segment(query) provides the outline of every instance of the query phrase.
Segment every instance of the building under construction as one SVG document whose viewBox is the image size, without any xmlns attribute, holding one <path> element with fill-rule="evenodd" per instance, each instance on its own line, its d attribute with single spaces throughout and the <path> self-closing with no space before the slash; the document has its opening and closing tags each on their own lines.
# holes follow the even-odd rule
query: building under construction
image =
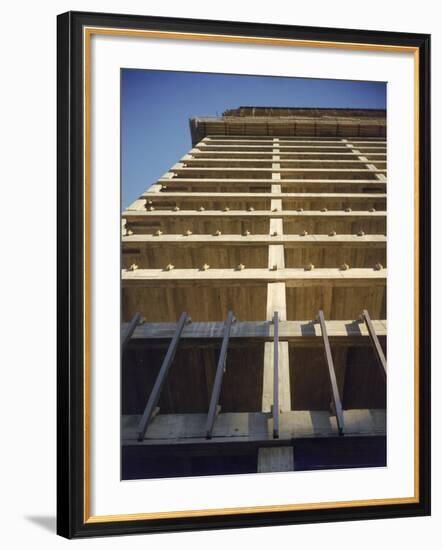
<svg viewBox="0 0 442 550">
<path fill-rule="evenodd" d="M 386 465 L 386 118 L 383 110 L 242 107 L 227 111 L 219 118 L 191 118 L 192 148 L 122 214 L 122 479 L 300 470 Z"/>
</svg>

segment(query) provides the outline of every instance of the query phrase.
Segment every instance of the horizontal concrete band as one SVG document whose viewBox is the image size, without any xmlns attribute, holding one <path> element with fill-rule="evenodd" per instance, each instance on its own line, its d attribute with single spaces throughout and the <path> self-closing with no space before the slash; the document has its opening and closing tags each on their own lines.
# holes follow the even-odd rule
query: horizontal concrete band
<svg viewBox="0 0 442 550">
<path fill-rule="evenodd" d="M 212 142 L 201 142 L 193 147 L 196 148 L 200 148 L 204 150 L 208 150 L 213 148 L 224 147 L 235 148 L 233 147 L 254 149 L 259 148 L 274 148 L 285 149 L 290 148 L 292 149 L 297 148 L 302 149 L 304 148 L 320 150 L 324 148 L 348 150 L 348 144 L 341 141 L 329 142 L 320 141 L 320 144 L 308 141 L 303 141 L 281 142 L 276 145 L 271 142 L 255 140 L 247 142 L 248 141 L 229 141 L 221 140 L 217 141 L 213 140 Z M 359 143 L 355 141 L 351 141 L 351 145 L 360 149 L 377 149 L 386 148 L 386 141 Z"/>
<path fill-rule="evenodd" d="M 222 142 L 223 143 L 267 143 L 276 146 L 289 143 L 330 144 L 345 144 L 350 141 L 353 144 L 386 144 L 386 139 L 384 136 L 370 137 L 365 137 L 361 138 L 357 136 L 350 136 L 347 138 L 344 136 L 316 136 L 297 136 L 283 135 L 279 136 L 251 135 L 235 135 L 229 136 L 220 134 L 216 135 L 214 133 L 201 139 L 198 145 L 208 145 Z"/>
<path fill-rule="evenodd" d="M 285 268 L 274 270 L 258 268 L 240 270 L 232 269 L 210 269 L 206 270 L 194 269 L 173 269 L 169 270 L 157 269 L 122 270 L 122 287 L 138 286 L 153 286 L 173 284 L 174 286 L 187 285 L 227 285 L 232 286 L 241 285 L 246 282 L 250 284 L 264 284 L 268 282 L 285 282 L 287 288 L 321 285 L 326 286 L 380 286 L 385 286 L 387 279 L 387 269 L 381 269 L 357 268 L 344 270 L 329 268 L 321 268 L 309 270 L 298 268 Z"/>
<path fill-rule="evenodd" d="M 179 192 L 151 192 L 147 191 L 141 195 L 147 200 L 152 200 L 156 199 L 165 200 L 174 198 L 191 201 L 202 198 L 214 200 L 223 199 L 286 199 L 307 200 L 316 199 L 333 200 L 372 199 L 386 199 L 386 193 L 282 193 L 270 191 L 266 193 L 228 192 L 195 192 L 191 194 Z"/>
<path fill-rule="evenodd" d="M 256 234 L 244 235 L 223 235 L 217 236 L 208 234 L 208 235 L 165 234 L 161 235 L 136 234 L 122 237 L 123 245 L 138 244 L 160 245 L 165 243 L 181 245 L 192 244 L 201 245 L 210 244 L 211 246 L 222 245 L 263 245 L 282 244 L 288 246 L 292 245 L 297 246 L 331 246 L 335 245 L 337 246 L 348 245 L 354 247 L 361 247 L 363 248 L 374 247 L 386 248 L 387 238 L 385 235 L 366 235 L 362 236 L 350 235 L 339 235 L 333 236 L 316 234 L 303 236 L 301 235 L 279 235 L 273 236 Z"/>
<path fill-rule="evenodd" d="M 375 184 L 385 184 L 388 182 L 375 179 L 325 179 L 309 178 L 303 179 L 289 178 L 278 180 L 267 178 L 258 179 L 254 178 L 224 178 L 220 177 L 214 178 L 186 178 L 182 177 L 178 178 L 159 178 L 158 183 L 167 185 L 171 183 L 217 183 L 221 184 L 226 183 L 252 183 L 257 185 L 262 183 L 279 184 L 284 185 L 292 183 L 336 183 Z M 367 170 L 367 174 L 375 172 Z"/>
<path fill-rule="evenodd" d="M 327 137 L 299 136 L 298 139 L 294 139 L 294 136 L 283 135 L 279 136 L 248 135 L 244 136 L 240 135 L 235 135 L 229 136 L 212 134 L 202 139 L 197 146 L 202 145 L 209 145 L 219 143 L 236 143 L 269 144 L 273 147 L 289 143 L 289 144 L 306 143 L 317 145 L 320 144 L 345 144 L 348 142 L 355 145 L 359 145 L 386 144 L 386 139 L 383 137 L 368 137 L 361 139 L 356 136 L 339 136 L 334 139 Z"/>
<path fill-rule="evenodd" d="M 280 340 L 299 343 L 304 342 L 312 344 L 322 345 L 322 336 L 319 323 L 310 320 L 296 321 L 280 321 L 278 331 Z M 346 343 L 351 341 L 351 345 L 355 345 L 360 341 L 366 344 L 368 336 L 367 328 L 364 322 L 355 320 L 327 320 L 325 322 L 329 338 L 333 341 Z M 272 321 L 237 321 L 231 326 L 230 339 L 235 340 L 273 340 L 274 332 L 274 326 Z M 132 342 L 143 341 L 170 340 L 176 331 L 176 323 L 156 323 L 148 322 L 137 326 L 132 336 Z M 208 340 L 222 338 L 225 330 L 225 321 L 217 322 L 191 322 L 185 326 L 181 334 L 181 339 L 195 339 Z M 387 320 L 372 320 L 373 327 L 378 337 L 387 336 Z M 126 327 L 129 323 L 123 323 L 122 328 Z"/>
<path fill-rule="evenodd" d="M 374 174 L 379 173 L 385 173 L 387 169 L 368 169 L 370 168 L 363 169 L 341 168 L 274 168 L 270 167 L 268 168 L 253 168 L 253 172 L 260 173 L 264 172 L 279 173 L 306 173 L 310 172 L 333 173 L 370 173 Z M 252 168 L 246 167 L 192 167 L 173 167 L 170 171 L 174 173 L 178 173 L 195 172 L 199 173 L 206 172 L 250 172 Z"/>
<path fill-rule="evenodd" d="M 223 153 L 227 155 L 234 154 L 249 155 L 253 155 L 257 154 L 259 159 L 263 155 L 283 155 L 310 155 L 319 158 L 323 155 L 352 156 L 358 156 L 357 152 L 351 151 L 356 149 L 364 155 L 386 156 L 386 145 L 356 145 L 352 144 L 351 148 L 344 145 L 323 145 L 319 146 L 305 145 L 281 145 L 276 148 L 271 145 L 238 145 L 221 144 L 219 145 L 208 145 L 204 147 L 197 146 L 189 151 L 189 155 L 194 153 L 209 157 L 213 154 L 221 156 Z"/>
<path fill-rule="evenodd" d="M 186 165 L 201 164 L 222 163 L 234 163 L 238 162 L 245 163 L 255 163 L 259 165 L 264 163 L 271 164 L 274 162 L 278 162 L 280 164 L 289 164 L 306 163 L 327 164 L 342 164 L 363 165 L 367 162 L 357 159 L 284 159 L 274 160 L 271 158 L 267 159 L 233 158 L 209 158 L 211 157 L 197 158 L 190 158 L 182 159 L 182 162 Z M 374 160 L 371 162 L 376 163 L 385 164 L 387 160 Z M 279 155 L 276 152 L 275 155 Z M 244 167 L 247 168 L 246 164 Z"/>
<path fill-rule="evenodd" d="M 283 210 L 272 211 L 270 210 L 256 210 L 252 211 L 238 210 L 220 211 L 222 210 L 206 210 L 200 211 L 196 210 L 181 210 L 177 211 L 165 210 L 150 211 L 130 210 L 125 210 L 122 215 L 126 218 L 130 219 L 169 218 L 188 218 L 197 219 L 203 217 L 236 218 L 234 217 L 249 218 L 332 218 L 354 220 L 365 219 L 378 219 L 386 217 L 386 211 L 377 211 L 373 212 L 361 211 L 352 211 L 350 212 L 333 210 L 329 210 L 325 212 L 318 210 L 313 211 Z"/>
<path fill-rule="evenodd" d="M 149 425 L 142 443 L 137 442 L 137 431 L 140 415 L 124 415 L 122 419 L 122 427 L 123 445 L 132 444 L 148 444 L 152 445 L 170 443 L 176 444 L 197 442 L 206 443 L 205 433 L 207 414 L 158 414 Z M 212 435 L 212 443 L 222 438 L 224 443 L 228 438 L 233 438 L 238 441 L 243 440 L 273 440 L 273 425 L 268 413 L 254 412 L 234 413 L 224 412 L 217 416 Z M 335 416 L 326 411 L 316 410 L 312 411 L 284 411 L 279 414 L 279 441 L 286 439 L 339 437 Z M 386 414 L 384 409 L 353 409 L 344 411 L 345 436 L 386 436 Z"/>
<path fill-rule="evenodd" d="M 342 151 L 336 152 L 325 152 L 319 149 L 318 151 L 296 151 L 292 152 L 288 151 L 281 151 L 278 146 L 278 152 L 274 152 L 275 148 L 271 148 L 267 151 L 246 151 L 242 150 L 234 151 L 218 151 L 212 150 L 213 148 L 192 148 L 189 153 L 193 158 L 204 159 L 209 159 L 215 155 L 217 160 L 222 160 L 222 155 L 229 155 L 233 154 L 246 156 L 245 158 L 235 157 L 238 160 L 255 160 L 251 155 L 259 155 L 256 159 L 260 159 L 264 156 L 267 158 L 272 159 L 273 155 L 277 155 L 281 157 L 301 155 L 310 157 L 315 156 L 319 157 L 323 156 L 344 157 L 352 158 L 361 154 L 350 150 L 347 146 L 343 146 Z M 369 152 L 364 154 L 364 156 L 375 156 L 386 157 L 386 152 Z M 231 156 L 226 159 L 231 161 Z"/>
</svg>

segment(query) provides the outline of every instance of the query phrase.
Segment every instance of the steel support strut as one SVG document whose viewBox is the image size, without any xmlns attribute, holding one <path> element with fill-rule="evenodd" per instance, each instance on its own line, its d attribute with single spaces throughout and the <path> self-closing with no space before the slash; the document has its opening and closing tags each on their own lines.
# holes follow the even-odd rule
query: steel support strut
<svg viewBox="0 0 442 550">
<path fill-rule="evenodd" d="M 174 335 L 170 343 L 154 385 L 146 406 L 138 426 L 138 442 L 143 440 L 149 423 L 156 408 L 160 397 L 161 391 L 173 361 L 179 342 L 182 331 L 188 318 L 187 313 L 183 312 L 180 317 L 176 327 Z"/>
<path fill-rule="evenodd" d="M 362 318 L 366 325 L 370 340 L 376 356 L 384 381 L 386 381 L 387 377 L 387 362 L 378 338 L 375 331 L 373 324 L 369 315 L 368 311 L 364 309 L 362 313 Z"/>
<path fill-rule="evenodd" d="M 338 389 L 336 375 L 333 362 L 330 345 L 323 312 L 321 309 L 318 315 L 318 320 L 320 324 L 324 346 L 325 356 L 328 368 L 330 382 L 331 386 L 333 402 L 335 410 L 336 418 L 339 434 L 341 436 L 344 432 L 344 420 L 341 400 Z"/>
<path fill-rule="evenodd" d="M 226 369 L 226 360 L 231 328 L 234 319 L 232 311 L 229 311 L 225 322 L 223 338 L 214 382 L 210 402 L 206 425 L 206 438 L 211 440 L 214 423 L 219 410 L 218 406 L 222 383 L 224 373 Z"/>
</svg>

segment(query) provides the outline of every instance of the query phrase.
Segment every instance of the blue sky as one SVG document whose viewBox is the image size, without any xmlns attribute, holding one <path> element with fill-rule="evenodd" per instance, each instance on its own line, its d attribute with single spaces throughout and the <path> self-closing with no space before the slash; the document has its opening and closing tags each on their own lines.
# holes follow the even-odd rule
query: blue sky
<svg viewBox="0 0 442 550">
<path fill-rule="evenodd" d="M 188 119 L 195 116 L 220 116 L 224 110 L 241 106 L 322 107 L 347 108 L 386 108 L 386 84 L 379 82 L 365 82 L 257 76 L 227 75 L 218 74 L 121 69 L 122 207 L 127 207 L 192 147 Z"/>
</svg>

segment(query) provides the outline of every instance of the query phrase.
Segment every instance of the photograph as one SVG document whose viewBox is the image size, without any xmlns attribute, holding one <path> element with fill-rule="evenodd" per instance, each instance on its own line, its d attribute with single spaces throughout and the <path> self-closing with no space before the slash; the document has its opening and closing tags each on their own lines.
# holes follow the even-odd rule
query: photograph
<svg viewBox="0 0 442 550">
<path fill-rule="evenodd" d="M 125 480 L 387 467 L 387 225 L 387 82 L 341 80 L 121 68 L 121 480 Z"/>
</svg>

